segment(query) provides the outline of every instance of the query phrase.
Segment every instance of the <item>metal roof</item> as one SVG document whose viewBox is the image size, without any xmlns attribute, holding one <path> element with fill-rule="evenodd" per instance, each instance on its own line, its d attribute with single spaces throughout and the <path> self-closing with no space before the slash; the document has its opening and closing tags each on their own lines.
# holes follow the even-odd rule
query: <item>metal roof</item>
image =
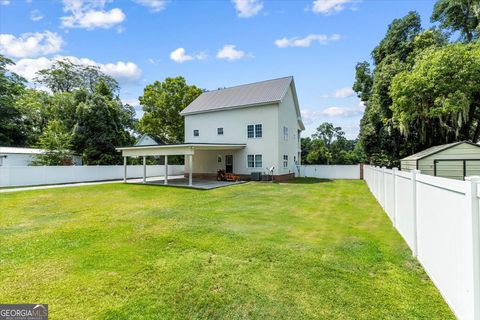
<svg viewBox="0 0 480 320">
<path fill-rule="evenodd" d="M 442 145 L 434 146 L 414 154 L 409 156 L 402 159 L 400 160 L 419 160 L 428 156 L 435 154 L 439 152 L 455 146 L 461 144 L 465 143 L 479 147 L 480 147 L 480 145 L 466 141 L 458 141 L 460 142 L 456 142 Z"/>
<path fill-rule="evenodd" d="M 0 147 L 0 153 L 5 154 L 41 154 L 45 152 L 44 150 L 40 149 L 30 148 L 10 147 Z"/>
<path fill-rule="evenodd" d="M 228 88 L 204 92 L 185 108 L 180 114 L 183 115 L 240 107 L 256 106 L 261 105 L 281 102 L 294 78 L 291 76 L 281 78 L 236 86 Z"/>
</svg>

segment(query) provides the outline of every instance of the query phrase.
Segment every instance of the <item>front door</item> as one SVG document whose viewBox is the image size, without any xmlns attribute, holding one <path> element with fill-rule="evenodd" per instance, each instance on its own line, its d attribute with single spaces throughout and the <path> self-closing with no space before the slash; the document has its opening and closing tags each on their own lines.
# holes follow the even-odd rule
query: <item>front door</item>
<svg viewBox="0 0 480 320">
<path fill-rule="evenodd" d="M 225 158 L 225 163 L 226 167 L 225 169 L 226 173 L 233 173 L 233 155 L 226 155 Z"/>
</svg>

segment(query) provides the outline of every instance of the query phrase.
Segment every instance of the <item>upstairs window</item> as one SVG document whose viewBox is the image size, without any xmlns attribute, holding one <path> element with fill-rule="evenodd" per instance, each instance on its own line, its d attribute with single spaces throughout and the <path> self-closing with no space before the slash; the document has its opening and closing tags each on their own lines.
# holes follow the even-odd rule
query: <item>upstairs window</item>
<svg viewBox="0 0 480 320">
<path fill-rule="evenodd" d="M 248 125 L 247 128 L 247 138 L 254 138 L 254 125 Z"/>
<path fill-rule="evenodd" d="M 255 127 L 255 137 L 257 138 L 261 138 L 262 136 L 262 124 L 256 124 Z"/>
<path fill-rule="evenodd" d="M 283 168 L 288 168 L 288 155 L 283 155 Z"/>
<path fill-rule="evenodd" d="M 262 136 L 262 124 L 257 124 L 253 125 L 247 125 L 247 138 L 261 138 Z"/>
<path fill-rule="evenodd" d="M 217 128 L 217 134 L 219 135 L 223 135 L 223 128 Z"/>
<path fill-rule="evenodd" d="M 288 140 L 288 127 L 285 127 L 284 125 L 283 130 L 283 134 L 284 140 Z"/>
<path fill-rule="evenodd" d="M 199 130 L 193 130 L 193 133 L 194 137 L 198 137 L 199 135 Z"/>
</svg>

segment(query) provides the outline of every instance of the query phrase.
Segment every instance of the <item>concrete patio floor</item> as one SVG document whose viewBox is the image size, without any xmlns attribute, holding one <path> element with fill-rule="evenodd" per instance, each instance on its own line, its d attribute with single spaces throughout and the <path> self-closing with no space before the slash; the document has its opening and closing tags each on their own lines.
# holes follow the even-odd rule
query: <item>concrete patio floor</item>
<svg viewBox="0 0 480 320">
<path fill-rule="evenodd" d="M 168 178 L 168 183 L 166 186 L 170 186 L 192 188 L 197 189 L 208 190 L 227 186 L 245 183 L 245 181 L 231 182 L 233 181 L 221 181 L 202 179 L 193 179 L 192 184 L 194 185 L 189 186 L 188 179 L 181 176 L 173 176 Z M 151 185 L 165 186 L 164 181 L 164 177 L 151 177 L 146 179 L 146 184 Z M 143 184 L 142 179 L 127 180 L 127 183 Z"/>
</svg>

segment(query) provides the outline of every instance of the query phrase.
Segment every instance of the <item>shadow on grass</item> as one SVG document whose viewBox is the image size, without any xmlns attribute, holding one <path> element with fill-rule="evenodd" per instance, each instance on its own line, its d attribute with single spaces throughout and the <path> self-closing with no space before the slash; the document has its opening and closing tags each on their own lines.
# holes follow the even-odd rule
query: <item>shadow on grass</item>
<svg viewBox="0 0 480 320">
<path fill-rule="evenodd" d="M 333 182 L 333 180 L 329 179 L 310 178 L 304 177 L 306 178 L 296 178 L 292 179 L 285 183 L 294 184 L 315 184 L 322 183 Z"/>
</svg>

